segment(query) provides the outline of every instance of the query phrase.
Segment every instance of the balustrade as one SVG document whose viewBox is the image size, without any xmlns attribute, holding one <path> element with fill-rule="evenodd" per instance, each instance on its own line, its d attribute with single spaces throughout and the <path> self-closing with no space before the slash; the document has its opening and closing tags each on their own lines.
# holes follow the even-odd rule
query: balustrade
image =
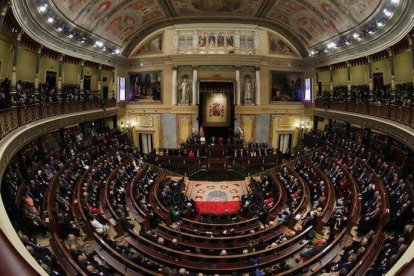
<svg viewBox="0 0 414 276">
<path fill-rule="evenodd" d="M 66 103 L 57 102 L 28 105 L 25 105 L 11 108 L 0 110 L 0 140 L 9 133 L 20 126 L 33 122 L 42 118 L 46 118 L 63 114 L 103 108 L 114 107 L 116 106 L 116 101 L 111 100 L 106 103 L 102 103 L 98 101 L 91 101 L 87 102 L 79 101 L 73 101 Z"/>
<path fill-rule="evenodd" d="M 364 114 L 376 117 L 378 117 L 394 121 L 414 128 L 414 124 L 413 120 L 414 114 L 414 108 L 391 105 L 360 102 L 361 103 L 341 102 L 330 102 L 330 104 L 325 105 L 323 100 L 319 99 L 320 100 L 315 101 L 315 108 L 325 108 L 335 110 L 352 112 L 353 113 Z"/>
<path fill-rule="evenodd" d="M 345 111 L 347 110 L 347 106 L 346 102 L 331 102 L 330 108 L 333 109 L 338 110 Z"/>
</svg>

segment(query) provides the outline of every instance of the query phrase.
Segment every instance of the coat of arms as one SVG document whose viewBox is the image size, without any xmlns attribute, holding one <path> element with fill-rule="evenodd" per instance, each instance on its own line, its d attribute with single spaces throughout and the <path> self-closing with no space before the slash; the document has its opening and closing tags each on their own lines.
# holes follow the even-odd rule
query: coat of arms
<svg viewBox="0 0 414 276">
<path fill-rule="evenodd" d="M 212 117 L 224 117 L 224 106 L 221 104 L 217 102 L 215 102 L 209 106 L 209 116 Z"/>
</svg>

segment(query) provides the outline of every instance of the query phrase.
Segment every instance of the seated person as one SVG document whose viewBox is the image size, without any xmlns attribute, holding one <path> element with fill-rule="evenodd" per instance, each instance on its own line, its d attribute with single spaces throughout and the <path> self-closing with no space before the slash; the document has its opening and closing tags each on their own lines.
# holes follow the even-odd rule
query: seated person
<svg viewBox="0 0 414 276">
<path fill-rule="evenodd" d="M 96 217 L 93 217 L 93 220 L 91 220 L 91 224 L 94 228 L 97 233 L 100 234 L 106 234 L 108 232 L 109 228 L 109 226 L 105 224 L 103 224 L 96 219 Z"/>
</svg>

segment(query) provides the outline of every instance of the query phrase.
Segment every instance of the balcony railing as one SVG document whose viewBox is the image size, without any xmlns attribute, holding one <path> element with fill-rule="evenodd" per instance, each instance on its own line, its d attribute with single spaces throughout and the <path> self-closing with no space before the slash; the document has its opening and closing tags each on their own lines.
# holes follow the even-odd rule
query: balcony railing
<svg viewBox="0 0 414 276">
<path fill-rule="evenodd" d="M 394 121 L 414 128 L 414 108 L 410 107 L 403 107 L 390 104 L 378 104 L 365 102 L 353 103 L 348 101 L 336 102 L 332 101 L 328 101 L 321 99 L 317 99 L 315 102 L 315 107 L 333 110 L 345 111 L 360 114 L 368 115 L 382 118 Z"/>
<path fill-rule="evenodd" d="M 0 140 L 9 133 L 19 127 L 37 120 L 54 116 L 71 113 L 97 109 L 103 109 L 116 106 L 116 101 L 111 100 L 106 102 L 94 101 L 83 101 L 59 102 L 45 103 L 29 105 L 19 106 L 0 110 Z"/>
</svg>

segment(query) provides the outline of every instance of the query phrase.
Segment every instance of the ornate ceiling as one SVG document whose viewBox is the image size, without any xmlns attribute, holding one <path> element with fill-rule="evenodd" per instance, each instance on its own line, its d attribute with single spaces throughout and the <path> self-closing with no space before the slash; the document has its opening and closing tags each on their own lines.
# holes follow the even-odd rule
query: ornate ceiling
<svg viewBox="0 0 414 276">
<path fill-rule="evenodd" d="M 194 17 L 203 22 L 214 22 L 217 17 L 222 21 L 227 18 L 233 22 L 245 22 L 244 19 L 259 19 L 267 22 L 267 26 L 273 24 L 276 30 L 282 27 L 290 32 L 292 36 L 300 40 L 306 48 L 311 47 L 353 28 L 363 22 L 375 13 L 379 12 L 383 0 L 310 0 L 306 1 L 292 0 L 168 0 L 164 1 L 156 0 L 49 0 L 54 8 L 64 17 L 72 23 L 105 39 L 122 48 L 127 48 L 129 43 L 134 40 L 134 36 L 144 28 L 150 28 L 160 22 L 168 20 L 169 24 L 180 23 L 185 23 L 186 19 L 190 22 L 197 22 Z"/>
<path fill-rule="evenodd" d="M 376 17 L 382 15 L 386 5 L 403 0 L 278 0 L 27 0 L 23 2 L 34 19 L 45 28 L 49 27 L 45 23 L 46 13 L 39 17 L 39 6 L 46 3 L 49 10 L 59 17 L 59 22 L 63 22 L 88 34 L 93 38 L 102 39 L 121 49 L 124 56 L 129 56 L 135 46 L 151 33 L 162 28 L 176 24 L 195 23 L 239 23 L 254 24 L 272 29 L 287 38 L 301 53 L 305 58 L 311 50 L 320 47 L 341 36 L 348 34 L 369 23 Z M 17 3 L 21 1 L 12 0 Z"/>
</svg>

